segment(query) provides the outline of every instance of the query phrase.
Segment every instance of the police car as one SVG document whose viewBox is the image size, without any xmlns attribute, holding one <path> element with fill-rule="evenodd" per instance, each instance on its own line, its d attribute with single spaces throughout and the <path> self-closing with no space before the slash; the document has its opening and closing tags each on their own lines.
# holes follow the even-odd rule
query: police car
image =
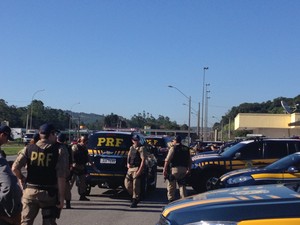
<svg viewBox="0 0 300 225">
<path fill-rule="evenodd" d="M 242 141 L 230 147 L 220 154 L 202 155 L 197 155 L 192 158 L 192 163 L 191 176 L 186 179 L 188 185 L 192 186 L 196 192 L 203 192 L 211 189 L 215 177 L 219 177 L 228 172 L 241 169 L 266 166 L 281 158 L 296 152 L 300 151 L 300 139 L 260 139 L 258 140 L 252 140 Z"/>
<path fill-rule="evenodd" d="M 87 146 L 89 155 L 97 169 L 96 172 L 91 165 L 87 166 L 86 182 L 87 186 L 87 190 L 86 195 L 90 194 L 91 188 L 96 186 L 104 188 L 116 189 L 123 186 L 125 176 L 127 172 L 127 156 L 132 143 L 132 136 L 137 134 L 140 138 L 140 143 L 148 148 L 144 137 L 141 133 L 126 131 L 100 131 L 91 134 L 89 137 Z M 142 180 L 142 192 L 144 193 L 149 190 L 153 190 L 156 188 L 157 176 L 157 161 L 153 154 L 147 153 L 146 164 L 144 174 Z"/>
<path fill-rule="evenodd" d="M 184 224 L 195 225 L 234 225 L 251 224 L 255 225 L 262 224 L 294 224 L 298 224 L 300 216 L 300 204 L 299 183 L 281 184 L 261 185 L 244 187 L 219 189 L 188 197 L 184 199 L 173 202 L 163 208 L 160 218 L 157 225 L 180 225 Z"/>
<path fill-rule="evenodd" d="M 145 138 L 148 144 L 155 147 L 156 149 L 155 155 L 157 159 L 158 166 L 164 166 L 164 161 L 168 153 L 169 147 L 168 148 L 168 143 L 172 141 L 172 138 L 167 136 L 152 135 L 150 136 L 146 136 Z"/>
<path fill-rule="evenodd" d="M 278 183 L 282 183 L 300 181 L 300 152 L 295 153 L 285 157 L 265 167 L 261 168 L 255 168 L 238 170 L 227 173 L 223 175 L 218 179 L 217 179 L 213 188 L 218 188 L 231 187 L 253 185 L 265 184 Z"/>
</svg>

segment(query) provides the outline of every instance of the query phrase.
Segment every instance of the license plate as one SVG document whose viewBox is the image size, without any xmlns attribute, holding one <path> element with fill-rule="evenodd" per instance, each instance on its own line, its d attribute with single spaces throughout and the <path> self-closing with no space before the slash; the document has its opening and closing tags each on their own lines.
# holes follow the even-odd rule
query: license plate
<svg viewBox="0 0 300 225">
<path fill-rule="evenodd" d="M 116 159 L 113 159 L 101 158 L 100 161 L 101 164 L 116 164 Z"/>
</svg>

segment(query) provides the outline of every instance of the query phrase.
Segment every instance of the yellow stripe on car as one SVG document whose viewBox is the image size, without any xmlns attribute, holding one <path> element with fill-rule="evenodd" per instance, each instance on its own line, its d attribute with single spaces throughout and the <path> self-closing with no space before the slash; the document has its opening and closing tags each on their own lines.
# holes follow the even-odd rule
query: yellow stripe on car
<svg viewBox="0 0 300 225">
<path fill-rule="evenodd" d="M 167 217 L 169 213 L 171 213 L 173 211 L 184 208 L 199 205 L 213 203 L 223 202 L 230 201 L 238 201 L 239 199 L 231 197 L 227 197 L 225 198 L 221 198 L 205 200 L 195 201 L 181 204 L 177 205 L 171 206 L 165 209 L 162 214 L 165 217 Z"/>
</svg>

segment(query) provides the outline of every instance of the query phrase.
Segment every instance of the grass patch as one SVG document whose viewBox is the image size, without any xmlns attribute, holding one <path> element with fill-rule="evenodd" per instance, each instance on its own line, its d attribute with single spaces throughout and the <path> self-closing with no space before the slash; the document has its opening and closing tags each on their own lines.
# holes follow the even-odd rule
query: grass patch
<svg viewBox="0 0 300 225">
<path fill-rule="evenodd" d="M 6 155 L 15 155 L 21 150 L 24 148 L 24 143 L 11 143 L 7 144 L 3 145 L 2 144 L 1 149 L 5 151 Z"/>
</svg>

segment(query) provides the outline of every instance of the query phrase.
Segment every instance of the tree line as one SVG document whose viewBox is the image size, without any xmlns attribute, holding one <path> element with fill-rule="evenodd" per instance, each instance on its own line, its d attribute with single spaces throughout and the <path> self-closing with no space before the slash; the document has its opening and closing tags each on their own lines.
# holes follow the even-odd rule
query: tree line
<svg viewBox="0 0 300 225">
<path fill-rule="evenodd" d="M 29 120 L 33 129 L 37 129 L 42 124 L 46 122 L 50 122 L 54 124 L 57 129 L 64 130 L 71 128 L 78 128 L 81 126 L 90 130 L 101 130 L 104 128 L 143 128 L 147 126 L 153 129 L 165 129 L 188 130 L 188 124 L 179 125 L 167 116 L 159 115 L 158 118 L 153 117 L 150 113 L 144 112 L 135 114 L 129 119 L 123 117 L 112 113 L 109 115 L 88 114 L 83 112 L 79 113 L 72 112 L 68 110 L 54 109 L 50 107 L 46 107 L 42 101 L 38 100 L 33 100 L 28 106 L 24 107 L 8 106 L 5 100 L 0 99 L 0 122 L 8 121 L 10 126 L 13 127 L 25 128 Z M 215 123 L 212 128 L 220 130 L 222 125 L 224 131 L 229 130 L 229 124 L 232 131 L 233 129 L 233 121 L 237 114 L 242 113 L 274 113 L 276 114 L 285 113 L 280 101 L 283 101 L 297 112 L 299 112 L 300 107 L 296 104 L 300 103 L 300 94 L 294 98 L 279 97 L 269 101 L 260 103 L 243 103 L 238 106 L 232 107 L 226 114 L 222 116 L 221 121 Z M 240 136 L 243 134 L 237 132 L 243 132 L 242 131 L 237 131 L 236 136 Z"/>
<path fill-rule="evenodd" d="M 160 115 L 157 119 L 150 114 L 145 112 L 136 114 L 129 119 L 123 117 L 112 113 L 106 116 L 102 115 L 72 112 L 68 110 L 54 109 L 50 107 L 46 107 L 42 101 L 38 100 L 34 100 L 26 107 L 9 106 L 3 99 L 0 99 L 0 123 L 8 122 L 10 127 L 19 128 L 24 128 L 30 124 L 32 129 L 37 129 L 42 124 L 48 122 L 53 123 L 56 128 L 60 130 L 66 130 L 70 128 L 74 129 L 78 129 L 79 127 L 86 128 L 90 130 L 101 130 L 104 128 L 144 128 L 144 126 L 149 126 L 154 129 L 179 129 L 188 130 L 187 125 L 178 125 L 175 121 L 171 121 L 169 117 Z"/>
</svg>

